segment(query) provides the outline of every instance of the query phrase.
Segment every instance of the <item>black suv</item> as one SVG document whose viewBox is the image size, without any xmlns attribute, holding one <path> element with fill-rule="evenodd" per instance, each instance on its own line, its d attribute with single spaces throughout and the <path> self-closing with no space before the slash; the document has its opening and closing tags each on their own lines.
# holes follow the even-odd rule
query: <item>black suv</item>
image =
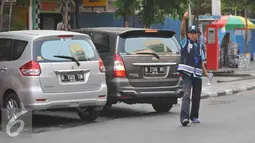
<svg viewBox="0 0 255 143">
<path fill-rule="evenodd" d="M 106 77 L 108 89 L 108 98 L 107 107 L 118 102 L 123 102 L 128 104 L 143 103 L 147 103 L 152 104 L 153 108 L 158 112 L 167 112 L 172 108 L 173 104 L 177 104 L 177 99 L 182 97 L 183 93 L 180 74 L 177 71 L 177 66 L 180 59 L 180 47 L 174 36 L 175 32 L 167 30 L 158 30 L 131 28 L 97 27 L 99 28 L 87 28 L 72 30 L 75 32 L 83 33 L 89 35 L 94 43 L 103 61 L 106 68 Z"/>
</svg>

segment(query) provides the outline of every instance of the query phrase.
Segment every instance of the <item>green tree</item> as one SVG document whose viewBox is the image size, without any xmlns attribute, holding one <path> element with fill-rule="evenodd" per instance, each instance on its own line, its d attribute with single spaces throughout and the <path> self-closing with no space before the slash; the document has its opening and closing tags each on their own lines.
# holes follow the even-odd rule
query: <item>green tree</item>
<svg viewBox="0 0 255 143">
<path fill-rule="evenodd" d="M 233 1 L 225 0 L 221 0 L 222 2 L 222 12 L 227 14 L 231 14 L 244 16 L 245 14 L 245 6 L 247 6 L 247 11 L 248 13 L 252 13 L 255 9 L 255 0 L 231 0 Z"/>
<path fill-rule="evenodd" d="M 255 7 L 255 0 L 231 0 L 233 1 L 227 0 L 222 0 L 222 12 L 225 14 L 232 14 L 242 16 L 246 17 L 245 18 L 245 24 L 247 28 L 248 15 L 249 11 L 251 13 L 254 11 Z M 245 30 L 245 38 L 244 45 L 245 53 L 248 53 L 248 32 L 249 31 Z"/>
<path fill-rule="evenodd" d="M 253 0 L 242 0 L 240 3 L 240 5 L 244 7 L 245 19 L 245 23 L 246 27 L 245 25 L 246 29 L 248 26 L 248 17 L 247 15 L 248 11 L 252 11 L 252 10 L 255 6 L 255 1 Z M 249 31 L 245 30 L 245 44 L 244 42 L 245 46 L 245 53 L 248 53 L 248 32 Z"/>
<path fill-rule="evenodd" d="M 159 24 L 163 23 L 166 17 L 171 17 L 175 19 L 180 19 L 183 15 L 186 9 L 185 5 L 187 4 L 187 0 L 142 0 L 141 4 L 139 5 L 141 6 L 139 12 L 138 16 L 140 17 L 141 23 L 145 25 L 147 28 L 151 27 L 152 24 Z"/>
<path fill-rule="evenodd" d="M 177 19 L 181 18 L 186 9 L 187 0 L 117 0 L 113 2 L 109 0 L 117 9 L 115 13 L 117 18 L 121 16 L 123 16 L 126 28 L 128 25 L 128 20 L 129 16 L 136 15 L 140 17 L 141 22 L 145 27 L 149 27 L 153 24 L 158 24 L 162 23 L 165 19 L 167 17 L 171 17 Z"/>
<path fill-rule="evenodd" d="M 117 10 L 115 12 L 116 17 L 119 18 L 122 16 L 123 16 L 124 20 L 124 27 L 128 27 L 129 25 L 129 17 L 135 15 L 137 9 L 138 10 L 139 8 L 140 0 L 117 0 L 112 2 L 111 0 L 107 1 L 113 5 L 113 6 L 117 8 Z"/>
<path fill-rule="evenodd" d="M 196 25 L 198 25 L 199 21 L 199 15 L 209 14 L 207 13 L 211 14 L 211 7 L 212 5 L 211 0 L 190 0 L 191 4 L 191 11 L 194 16 L 194 19 L 193 20 Z"/>
<path fill-rule="evenodd" d="M 222 0 L 223 2 L 223 10 L 227 10 L 232 11 L 230 10 L 234 11 L 233 10 L 235 11 L 235 15 L 240 15 L 245 17 L 245 24 L 246 26 L 244 27 L 248 27 L 248 15 L 249 11 L 251 14 L 253 10 L 254 12 L 255 6 L 255 0 L 236 0 L 230 1 L 226 0 Z M 244 44 L 245 53 L 248 53 L 248 32 L 249 31 L 245 30 L 245 39 Z"/>
</svg>

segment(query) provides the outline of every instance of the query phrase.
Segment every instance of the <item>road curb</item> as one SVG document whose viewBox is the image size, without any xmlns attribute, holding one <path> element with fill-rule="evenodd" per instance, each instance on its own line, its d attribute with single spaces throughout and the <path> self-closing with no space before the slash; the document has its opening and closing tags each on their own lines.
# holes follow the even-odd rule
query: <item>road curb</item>
<svg viewBox="0 0 255 143">
<path fill-rule="evenodd" d="M 206 99 L 212 97 L 219 97 L 229 95 L 235 94 L 245 91 L 253 90 L 255 89 L 255 85 L 251 85 L 249 86 L 236 88 L 234 89 L 227 89 L 219 91 L 214 92 L 202 93 L 201 99 Z"/>
</svg>

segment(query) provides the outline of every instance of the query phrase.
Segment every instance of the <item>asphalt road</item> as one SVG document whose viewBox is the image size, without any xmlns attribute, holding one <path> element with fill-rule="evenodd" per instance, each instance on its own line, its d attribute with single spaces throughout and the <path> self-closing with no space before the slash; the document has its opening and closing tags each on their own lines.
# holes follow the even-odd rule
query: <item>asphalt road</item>
<svg viewBox="0 0 255 143">
<path fill-rule="evenodd" d="M 105 142 L 106 143 L 131 143 L 129 142 L 138 143 L 172 142 L 185 143 L 223 143 L 227 142 L 236 143 L 251 143 L 255 141 L 255 126 L 254 122 L 255 114 L 254 106 L 255 100 L 254 91 L 249 91 L 234 95 L 208 99 L 203 100 L 201 104 L 201 110 L 200 115 L 202 123 L 198 124 L 191 124 L 187 127 L 182 127 L 179 122 L 179 118 L 180 106 L 175 106 L 171 112 L 163 114 L 157 114 L 150 105 L 132 105 L 130 106 L 121 104 L 113 107 L 113 109 L 107 112 L 102 114 L 102 116 L 97 122 L 91 123 L 87 123 L 81 122 L 75 113 L 52 113 L 52 115 L 34 115 L 34 128 L 35 126 L 34 132 L 31 136 L 16 138 L 18 139 L 11 139 L 2 135 L 0 138 L 0 142 L 37 143 L 51 143 L 56 142 L 67 143 L 74 142 L 97 143 Z"/>
</svg>

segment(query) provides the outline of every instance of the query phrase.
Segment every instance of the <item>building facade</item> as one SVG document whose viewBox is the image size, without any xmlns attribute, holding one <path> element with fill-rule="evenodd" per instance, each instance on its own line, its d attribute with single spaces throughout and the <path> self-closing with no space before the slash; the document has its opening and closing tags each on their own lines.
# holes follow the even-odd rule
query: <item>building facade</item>
<svg viewBox="0 0 255 143">
<path fill-rule="evenodd" d="M 80 14 L 84 12 L 92 12 L 99 13 L 110 12 L 114 12 L 115 8 L 110 4 L 115 0 L 110 0 L 108 4 L 108 0 L 25 0 L 12 0 L 12 6 L 10 6 L 10 1 L 8 0 L 4 4 L 4 8 L 2 18 L 2 29 L 8 29 L 10 23 L 11 25 L 11 30 L 28 29 L 56 29 L 58 23 L 67 21 L 68 29 L 75 28 L 79 27 Z M 10 7 L 12 7 L 11 23 L 10 22 Z"/>
</svg>

